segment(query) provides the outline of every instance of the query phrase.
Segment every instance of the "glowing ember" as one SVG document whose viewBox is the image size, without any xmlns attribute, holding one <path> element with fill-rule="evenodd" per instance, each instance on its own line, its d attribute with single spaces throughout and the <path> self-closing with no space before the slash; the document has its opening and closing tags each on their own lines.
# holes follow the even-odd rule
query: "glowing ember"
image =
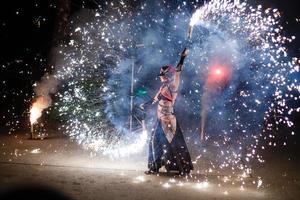
<svg viewBox="0 0 300 200">
<path fill-rule="evenodd" d="M 262 181 L 260 178 L 257 182 L 257 188 L 260 188 L 261 187 L 263 182 Z"/>
<path fill-rule="evenodd" d="M 42 153 L 41 152 L 40 148 L 35 148 L 37 149 L 34 149 L 29 153 L 36 154 Z"/>
</svg>

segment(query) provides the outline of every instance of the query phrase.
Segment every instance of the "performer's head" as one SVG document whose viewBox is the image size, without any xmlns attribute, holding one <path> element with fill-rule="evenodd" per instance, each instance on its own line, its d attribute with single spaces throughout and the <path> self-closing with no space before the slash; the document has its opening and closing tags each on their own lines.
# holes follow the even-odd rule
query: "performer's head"
<svg viewBox="0 0 300 200">
<path fill-rule="evenodd" d="M 159 76 L 161 81 L 163 82 L 167 82 L 173 80 L 173 76 L 174 76 L 176 70 L 175 69 L 175 68 L 170 65 L 166 65 L 161 67 Z"/>
</svg>

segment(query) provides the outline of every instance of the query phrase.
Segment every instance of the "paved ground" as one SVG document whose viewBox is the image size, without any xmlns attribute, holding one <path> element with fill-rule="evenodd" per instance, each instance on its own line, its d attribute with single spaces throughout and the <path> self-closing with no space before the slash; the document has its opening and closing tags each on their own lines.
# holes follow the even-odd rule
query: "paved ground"
<svg viewBox="0 0 300 200">
<path fill-rule="evenodd" d="M 33 185 L 43 185 L 57 189 L 73 199 L 176 199 L 295 199 L 300 199 L 300 174 L 298 170 L 300 166 L 300 162 L 299 153 L 290 153 L 291 150 L 285 150 L 269 149 L 265 153 L 266 164 L 254 167 L 253 177 L 244 178 L 244 185 L 241 189 L 240 177 L 228 176 L 225 174 L 213 174 L 201 173 L 187 179 L 172 175 L 167 175 L 163 173 L 158 176 L 147 176 L 143 174 L 146 164 L 146 155 L 141 155 L 122 160 L 112 160 L 83 150 L 76 144 L 71 142 L 68 138 L 60 137 L 57 134 L 45 140 L 28 140 L 26 134 L 21 134 L 10 135 L 4 134 L 0 135 L 0 181 L 1 189 L 4 190 L 22 185 L 28 186 Z M 262 187 L 257 188 L 257 177 L 261 176 L 263 182 Z M 202 161 L 203 166 L 206 161 Z"/>
</svg>

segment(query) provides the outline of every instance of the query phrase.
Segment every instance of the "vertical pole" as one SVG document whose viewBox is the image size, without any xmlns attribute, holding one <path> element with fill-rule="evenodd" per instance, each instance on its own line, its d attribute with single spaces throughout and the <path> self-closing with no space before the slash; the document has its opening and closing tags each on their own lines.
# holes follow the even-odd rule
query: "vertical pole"
<svg viewBox="0 0 300 200">
<path fill-rule="evenodd" d="M 134 88 L 134 68 L 135 66 L 134 61 L 134 57 L 132 57 L 132 64 L 131 79 L 131 96 L 130 109 L 131 113 L 130 114 L 130 133 L 132 133 L 132 129 L 133 117 L 133 94 L 134 90 L 133 92 Z"/>
<path fill-rule="evenodd" d="M 200 138 L 203 143 L 205 139 L 204 127 L 201 127 L 202 131 L 201 129 L 201 133 Z M 203 124 L 203 126 L 204 126 L 204 125 Z"/>
<path fill-rule="evenodd" d="M 33 139 L 33 130 L 34 132 L 33 122 L 31 125 L 31 139 Z"/>
</svg>

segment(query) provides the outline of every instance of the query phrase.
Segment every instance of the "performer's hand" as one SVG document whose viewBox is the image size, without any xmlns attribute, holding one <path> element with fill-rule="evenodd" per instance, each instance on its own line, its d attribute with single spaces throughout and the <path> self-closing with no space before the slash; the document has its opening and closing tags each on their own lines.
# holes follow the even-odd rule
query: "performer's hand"
<svg viewBox="0 0 300 200">
<path fill-rule="evenodd" d="M 156 95 L 153 99 L 152 104 L 154 104 L 159 101 L 158 97 Z"/>
<path fill-rule="evenodd" d="M 182 57 L 186 57 L 188 54 L 188 49 L 186 48 L 185 47 L 181 54 Z"/>
<path fill-rule="evenodd" d="M 141 103 L 139 107 L 143 110 L 145 109 L 144 106 L 145 106 L 143 102 L 142 105 Z"/>
</svg>

